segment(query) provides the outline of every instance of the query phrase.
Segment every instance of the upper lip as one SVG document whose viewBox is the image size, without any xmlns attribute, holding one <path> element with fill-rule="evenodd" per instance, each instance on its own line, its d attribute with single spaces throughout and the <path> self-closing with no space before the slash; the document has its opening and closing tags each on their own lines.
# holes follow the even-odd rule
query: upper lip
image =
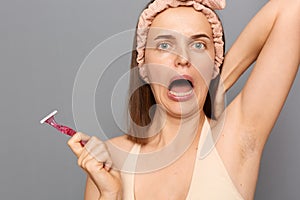
<svg viewBox="0 0 300 200">
<path fill-rule="evenodd" d="M 192 84 L 192 88 L 194 86 L 194 82 L 192 77 L 188 75 L 179 75 L 175 76 L 171 79 L 169 83 L 169 87 L 170 87 L 171 83 L 176 80 L 184 79 L 188 81 Z"/>
</svg>

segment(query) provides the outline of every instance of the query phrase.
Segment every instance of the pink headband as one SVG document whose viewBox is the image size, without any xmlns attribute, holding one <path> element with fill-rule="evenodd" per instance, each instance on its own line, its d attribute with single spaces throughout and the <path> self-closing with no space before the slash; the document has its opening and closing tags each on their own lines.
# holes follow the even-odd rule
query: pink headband
<svg viewBox="0 0 300 200">
<path fill-rule="evenodd" d="M 144 62 L 144 56 L 147 37 L 148 32 L 153 20 L 157 14 L 171 7 L 173 8 L 181 6 L 193 6 L 195 10 L 200 11 L 206 16 L 212 28 L 214 44 L 215 48 L 215 65 L 218 70 L 224 59 L 223 54 L 224 54 L 223 49 L 224 43 L 222 39 L 223 34 L 222 31 L 222 26 L 217 16 L 211 9 L 216 10 L 220 10 L 225 8 L 225 0 L 156 0 L 151 4 L 150 4 L 148 8 L 144 10 L 140 16 L 138 25 L 137 30 L 137 45 L 136 49 L 138 54 L 136 62 L 140 65 Z"/>
</svg>

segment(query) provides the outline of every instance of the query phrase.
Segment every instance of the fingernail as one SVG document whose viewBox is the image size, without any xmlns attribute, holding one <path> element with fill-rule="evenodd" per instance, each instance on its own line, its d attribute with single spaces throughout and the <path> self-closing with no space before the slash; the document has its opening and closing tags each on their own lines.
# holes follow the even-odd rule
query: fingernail
<svg viewBox="0 0 300 200">
<path fill-rule="evenodd" d="M 106 165 L 103 167 L 107 170 L 105 171 L 110 171 L 110 167 Z"/>
<path fill-rule="evenodd" d="M 79 141 L 81 141 L 81 137 L 80 132 L 77 132 L 76 134 L 76 138 L 77 137 Z"/>
</svg>

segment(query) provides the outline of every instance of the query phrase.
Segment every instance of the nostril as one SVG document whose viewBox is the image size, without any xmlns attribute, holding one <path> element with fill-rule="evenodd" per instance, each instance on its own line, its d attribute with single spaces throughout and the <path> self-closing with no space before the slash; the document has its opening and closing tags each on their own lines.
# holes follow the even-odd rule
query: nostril
<svg viewBox="0 0 300 200">
<path fill-rule="evenodd" d="M 179 66 L 189 66 L 190 64 L 189 60 L 186 58 L 178 55 L 176 61 L 176 65 Z"/>
</svg>

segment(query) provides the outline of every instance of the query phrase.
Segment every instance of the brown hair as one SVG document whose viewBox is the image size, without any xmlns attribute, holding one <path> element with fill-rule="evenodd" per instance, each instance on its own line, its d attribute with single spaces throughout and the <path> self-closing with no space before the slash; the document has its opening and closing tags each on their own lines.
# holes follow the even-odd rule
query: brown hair
<svg viewBox="0 0 300 200">
<path fill-rule="evenodd" d="M 142 80 L 137 69 L 138 68 L 138 64 L 136 60 L 137 56 L 136 45 L 136 38 L 137 36 L 135 32 L 131 62 L 130 73 L 129 94 L 133 94 L 129 98 L 128 108 L 129 112 L 129 116 L 132 119 L 129 122 L 128 139 L 136 143 L 144 145 L 148 143 L 149 139 L 145 134 L 145 132 L 141 133 L 140 129 L 136 126 L 145 127 L 150 124 L 154 112 L 149 113 L 151 107 L 156 104 L 156 102 L 150 86 Z M 212 106 L 214 102 L 215 97 L 220 78 L 220 75 L 222 71 L 222 64 L 220 67 L 220 74 L 216 78 L 211 81 L 206 99 L 203 108 L 203 110 L 207 117 L 214 119 L 213 110 Z M 155 0 L 153 0 L 144 8 L 146 8 Z M 225 43 L 224 30 L 223 33 L 223 39 L 224 43 Z M 225 44 L 224 45 L 224 53 L 225 51 Z M 137 88 L 135 87 L 141 85 L 141 86 Z"/>
</svg>

